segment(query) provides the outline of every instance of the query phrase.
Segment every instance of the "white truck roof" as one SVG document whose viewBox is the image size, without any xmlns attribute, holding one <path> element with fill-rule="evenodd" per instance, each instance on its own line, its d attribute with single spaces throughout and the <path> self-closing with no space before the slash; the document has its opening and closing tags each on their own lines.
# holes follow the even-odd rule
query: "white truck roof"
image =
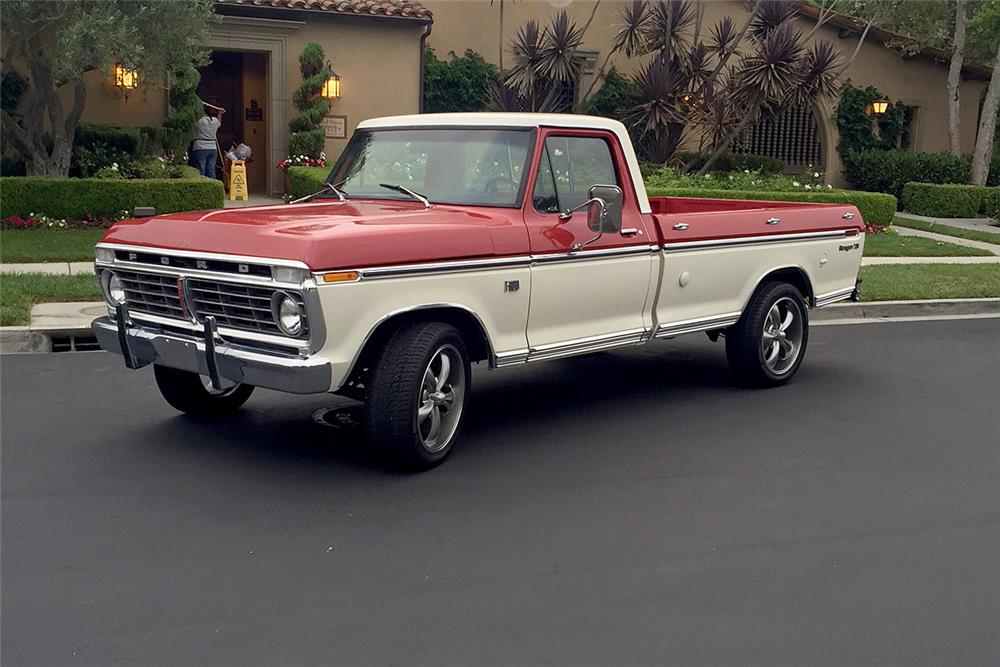
<svg viewBox="0 0 1000 667">
<path fill-rule="evenodd" d="M 543 127 L 597 129 L 613 132 L 621 144 L 636 191 L 638 207 L 643 214 L 651 211 L 638 162 L 627 130 L 621 122 L 606 117 L 585 115 L 545 113 L 478 112 L 463 113 L 442 113 L 390 116 L 364 120 L 358 125 L 358 129 L 448 126 L 491 127 Z"/>
</svg>

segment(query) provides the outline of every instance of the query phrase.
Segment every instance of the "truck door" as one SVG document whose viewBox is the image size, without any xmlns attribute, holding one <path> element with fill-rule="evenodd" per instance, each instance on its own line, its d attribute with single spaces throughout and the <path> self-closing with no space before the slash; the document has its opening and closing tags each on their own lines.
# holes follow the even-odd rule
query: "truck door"
<svg viewBox="0 0 1000 667">
<path fill-rule="evenodd" d="M 530 360 L 545 359 L 641 341 L 651 325 L 645 312 L 655 258 L 649 244 L 656 242 L 639 210 L 629 172 L 615 136 L 608 131 L 542 130 L 536 150 L 534 176 L 524 208 L 532 261 L 531 288 L 527 333 Z M 592 185 L 618 185 L 624 193 L 621 234 L 605 234 L 593 241 L 596 234 L 588 228 L 586 209 L 579 210 L 567 221 L 560 220 L 559 213 L 585 202 Z M 586 244 L 582 249 L 573 250 L 574 244 Z"/>
</svg>

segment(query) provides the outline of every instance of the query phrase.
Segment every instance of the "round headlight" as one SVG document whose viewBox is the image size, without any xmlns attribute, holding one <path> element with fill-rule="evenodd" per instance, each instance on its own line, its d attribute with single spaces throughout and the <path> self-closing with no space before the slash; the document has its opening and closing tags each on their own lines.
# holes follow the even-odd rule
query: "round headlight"
<svg viewBox="0 0 1000 667">
<path fill-rule="evenodd" d="M 124 304 L 126 301 L 126 295 L 124 287 L 117 275 L 110 271 L 106 271 L 103 276 L 102 280 L 106 299 L 112 305 Z"/>
<path fill-rule="evenodd" d="M 281 330 L 286 334 L 292 336 L 296 336 L 302 331 L 303 323 L 303 317 L 298 303 L 292 296 L 282 292 L 276 292 L 272 300 L 273 305 L 272 309 L 275 317 L 276 322 Z"/>
</svg>

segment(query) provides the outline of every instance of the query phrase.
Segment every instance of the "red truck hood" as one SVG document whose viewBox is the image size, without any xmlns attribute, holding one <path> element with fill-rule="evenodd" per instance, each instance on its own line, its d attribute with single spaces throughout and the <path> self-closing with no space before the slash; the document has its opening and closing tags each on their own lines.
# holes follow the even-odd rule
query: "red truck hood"
<svg viewBox="0 0 1000 667">
<path fill-rule="evenodd" d="M 383 201 L 340 202 L 333 201 L 170 214 L 123 221 L 113 226 L 103 238 L 104 242 L 211 253 L 219 253 L 302 261 L 314 270 L 375 266 L 391 264 L 482 257 L 521 252 L 527 247 L 526 234 L 519 223 L 520 211 L 516 209 L 477 208 L 437 205 L 428 210 L 418 203 Z"/>
</svg>

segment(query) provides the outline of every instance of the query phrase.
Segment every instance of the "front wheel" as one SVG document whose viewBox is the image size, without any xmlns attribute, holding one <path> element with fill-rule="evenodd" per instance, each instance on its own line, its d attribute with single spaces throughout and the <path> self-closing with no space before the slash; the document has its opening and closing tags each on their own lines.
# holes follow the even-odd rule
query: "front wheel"
<svg viewBox="0 0 1000 667">
<path fill-rule="evenodd" d="M 726 351 L 730 367 L 740 381 L 759 386 L 776 386 L 789 382 L 802 362 L 808 341 L 809 325 L 807 307 L 799 290 L 788 283 L 768 283 L 757 290 L 738 322 L 726 331 Z"/>
<path fill-rule="evenodd" d="M 248 400 L 254 389 L 253 385 L 235 383 L 224 380 L 222 389 L 215 389 L 208 377 L 192 372 L 154 364 L 154 376 L 161 394 L 170 405 L 181 412 L 201 417 L 212 417 L 224 415 L 236 411 Z"/>
<path fill-rule="evenodd" d="M 367 387 L 365 426 L 369 441 L 383 452 L 392 464 L 416 470 L 425 470 L 440 464 L 449 455 L 459 433 L 471 382 L 471 367 L 462 337 L 454 327 L 440 322 L 422 322 L 401 327 L 390 337 L 372 368 Z"/>
</svg>

